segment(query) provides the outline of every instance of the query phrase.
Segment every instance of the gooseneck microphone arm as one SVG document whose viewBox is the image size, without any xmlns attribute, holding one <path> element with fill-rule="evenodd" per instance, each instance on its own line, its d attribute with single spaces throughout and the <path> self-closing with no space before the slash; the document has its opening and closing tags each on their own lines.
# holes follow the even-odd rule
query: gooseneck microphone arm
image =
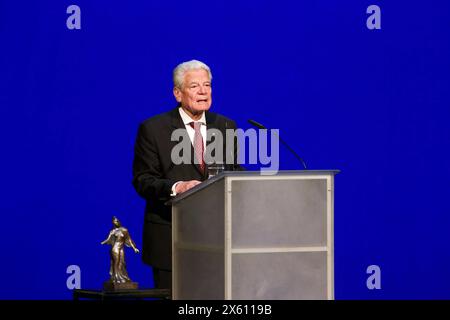
<svg viewBox="0 0 450 320">
<path fill-rule="evenodd" d="M 283 143 L 287 148 L 302 164 L 306 171 L 307 169 L 307 167 L 305 161 L 288 145 L 274 130 L 274 134 L 278 137 L 279 141 Z M 249 119 L 248 122 L 252 125 L 260 129 L 264 129 L 268 130 L 265 126 L 253 120 Z"/>
</svg>

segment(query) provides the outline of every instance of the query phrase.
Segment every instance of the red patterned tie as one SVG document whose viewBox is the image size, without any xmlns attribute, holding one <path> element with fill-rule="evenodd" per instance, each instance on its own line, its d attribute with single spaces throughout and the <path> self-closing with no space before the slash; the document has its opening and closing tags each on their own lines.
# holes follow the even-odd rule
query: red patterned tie
<svg viewBox="0 0 450 320">
<path fill-rule="evenodd" d="M 192 122 L 190 123 L 191 127 L 195 130 L 194 140 L 193 145 L 194 143 L 194 149 L 195 155 L 198 161 L 200 168 L 202 172 L 203 173 L 205 169 L 205 164 L 203 155 L 204 151 L 204 146 L 203 139 L 200 128 L 201 128 L 201 122 Z"/>
</svg>

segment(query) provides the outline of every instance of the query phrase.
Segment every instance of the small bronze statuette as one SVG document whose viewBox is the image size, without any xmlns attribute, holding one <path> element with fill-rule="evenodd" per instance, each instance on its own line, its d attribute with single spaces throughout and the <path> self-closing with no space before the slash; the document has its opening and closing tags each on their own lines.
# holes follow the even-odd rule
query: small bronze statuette
<svg viewBox="0 0 450 320">
<path fill-rule="evenodd" d="M 103 244 L 111 244 L 110 257 L 111 257 L 110 276 L 110 280 L 104 283 L 104 290 L 109 291 L 123 290 L 138 289 L 138 283 L 132 281 L 129 277 L 126 268 L 124 248 L 126 246 L 133 248 L 136 253 L 140 253 L 130 236 L 127 229 L 121 226 L 120 221 L 114 216 L 112 220 L 113 228 L 110 232 L 107 239 L 100 243 Z"/>
</svg>

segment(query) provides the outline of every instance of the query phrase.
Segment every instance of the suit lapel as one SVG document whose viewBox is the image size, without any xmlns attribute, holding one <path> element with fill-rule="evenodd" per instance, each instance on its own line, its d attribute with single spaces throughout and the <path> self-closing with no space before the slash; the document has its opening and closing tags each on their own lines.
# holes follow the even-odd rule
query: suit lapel
<svg viewBox="0 0 450 320">
<path fill-rule="evenodd" d="M 180 115 L 178 110 L 179 106 L 179 105 L 174 109 L 172 110 L 170 114 L 171 116 L 171 121 L 172 127 L 176 129 L 185 128 L 185 126 Z"/>
<path fill-rule="evenodd" d="M 223 140 L 223 144 L 225 139 L 226 138 L 223 131 L 222 130 L 219 126 L 219 124 L 217 120 L 217 114 L 213 113 L 207 112 L 205 116 L 206 117 L 207 129 L 207 144 L 206 142 L 207 148 L 214 140 L 217 144 L 216 139 L 218 138 L 213 138 L 210 136 L 215 134 L 210 132 L 211 129 L 219 130 L 221 132 Z M 211 156 L 216 156 L 215 151 L 216 150 L 212 150 Z M 210 139 L 208 142 L 208 138 Z"/>
</svg>

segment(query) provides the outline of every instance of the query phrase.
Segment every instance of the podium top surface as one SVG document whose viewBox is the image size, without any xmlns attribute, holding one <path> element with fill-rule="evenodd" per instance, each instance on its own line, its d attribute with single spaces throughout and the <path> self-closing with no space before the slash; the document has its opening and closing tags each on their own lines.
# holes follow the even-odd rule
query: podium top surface
<svg viewBox="0 0 450 320">
<path fill-rule="evenodd" d="M 205 188 L 214 183 L 227 177 L 274 177 L 295 176 L 304 175 L 302 176 L 315 175 L 334 175 L 339 174 L 340 170 L 281 170 L 276 173 L 271 175 L 266 172 L 263 174 L 259 171 L 225 171 L 209 179 L 204 181 L 193 188 L 174 197 L 165 203 L 167 205 L 172 205 L 177 203 L 195 193 Z"/>
</svg>

